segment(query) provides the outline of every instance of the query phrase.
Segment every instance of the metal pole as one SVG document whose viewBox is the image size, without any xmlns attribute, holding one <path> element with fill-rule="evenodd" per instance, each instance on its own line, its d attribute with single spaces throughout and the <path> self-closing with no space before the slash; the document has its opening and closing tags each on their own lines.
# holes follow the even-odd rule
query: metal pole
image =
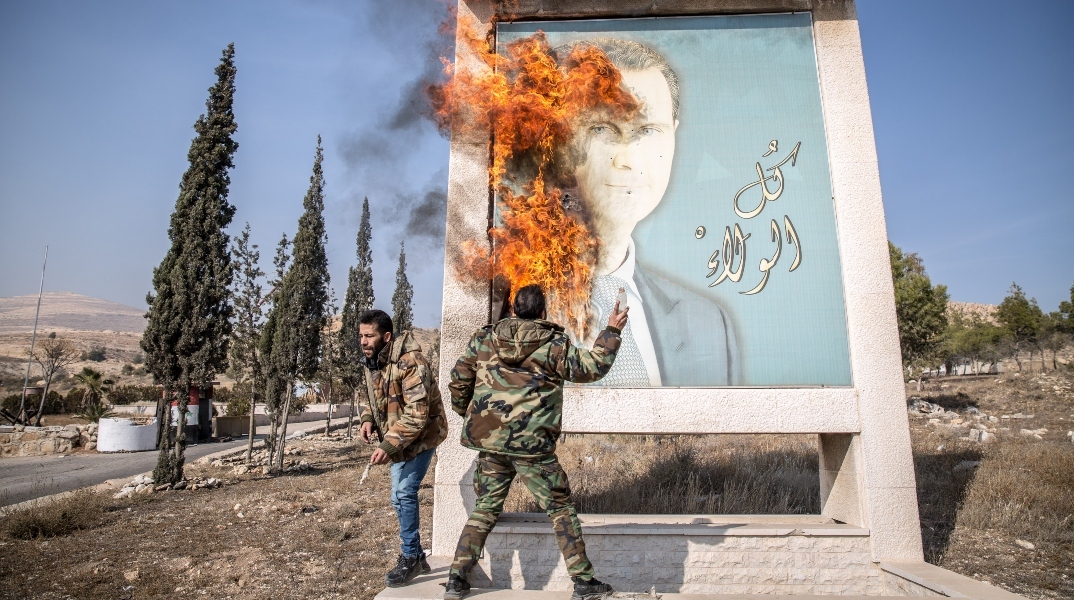
<svg viewBox="0 0 1074 600">
<path fill-rule="evenodd" d="M 26 390 L 32 362 L 36 339 L 36 334 L 43 290 L 43 284 L 47 262 L 48 244 L 45 248 L 39 291 L 39 296 L 36 311 L 30 351 L 24 381 L 20 405 L 19 416 L 19 421 L 25 421 L 25 412 Z"/>
</svg>

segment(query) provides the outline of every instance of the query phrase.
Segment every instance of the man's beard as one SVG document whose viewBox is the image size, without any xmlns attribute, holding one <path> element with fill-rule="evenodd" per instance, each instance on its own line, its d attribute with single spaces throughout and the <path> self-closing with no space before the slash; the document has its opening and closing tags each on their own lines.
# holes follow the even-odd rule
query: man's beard
<svg viewBox="0 0 1074 600">
<path fill-rule="evenodd" d="M 379 370 L 381 366 L 379 358 L 381 352 L 387 343 L 382 341 L 375 345 L 371 357 L 365 356 L 364 351 L 362 357 L 365 364 L 370 370 Z"/>
</svg>

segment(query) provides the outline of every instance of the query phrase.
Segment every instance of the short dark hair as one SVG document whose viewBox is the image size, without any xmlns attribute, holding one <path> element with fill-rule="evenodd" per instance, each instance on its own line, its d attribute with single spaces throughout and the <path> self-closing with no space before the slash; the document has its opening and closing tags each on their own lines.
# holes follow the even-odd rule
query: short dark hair
<svg viewBox="0 0 1074 600">
<path fill-rule="evenodd" d="M 513 311 L 516 317 L 524 319 L 536 319 L 541 317 L 545 310 L 545 297 L 540 285 L 532 284 L 519 289 L 515 296 L 513 303 Z"/>
<path fill-rule="evenodd" d="M 391 317 L 383 311 L 378 309 L 372 309 L 363 312 L 359 317 L 359 323 L 365 325 L 373 324 L 381 334 L 395 331 Z"/>
</svg>

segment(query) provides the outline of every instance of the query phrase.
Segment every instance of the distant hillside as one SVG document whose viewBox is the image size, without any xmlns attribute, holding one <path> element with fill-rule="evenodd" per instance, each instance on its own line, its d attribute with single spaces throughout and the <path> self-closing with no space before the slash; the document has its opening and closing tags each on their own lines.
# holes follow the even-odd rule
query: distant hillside
<svg viewBox="0 0 1074 600">
<path fill-rule="evenodd" d="M 145 329 L 144 310 L 117 303 L 67 292 L 46 292 L 42 298 L 38 330 L 43 331 L 110 331 L 140 333 Z M 38 295 L 21 296 L 0 298 L 0 334 L 30 332 L 33 328 Z"/>
<path fill-rule="evenodd" d="M 998 307 L 994 305 L 977 303 L 949 301 L 947 311 L 949 316 L 959 313 L 968 320 L 972 320 L 976 317 L 982 321 L 994 324 L 998 324 L 995 318 L 995 312 Z"/>
</svg>

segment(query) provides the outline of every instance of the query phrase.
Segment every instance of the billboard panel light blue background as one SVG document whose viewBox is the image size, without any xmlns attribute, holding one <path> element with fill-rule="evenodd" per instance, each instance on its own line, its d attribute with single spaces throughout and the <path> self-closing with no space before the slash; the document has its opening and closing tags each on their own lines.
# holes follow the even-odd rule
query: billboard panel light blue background
<svg viewBox="0 0 1074 600">
<path fill-rule="evenodd" d="M 808 13 L 788 14 L 505 23 L 498 24 L 498 43 L 505 43 L 543 30 L 554 47 L 574 40 L 608 37 L 632 40 L 647 45 L 665 57 L 680 79 L 680 112 L 671 182 L 660 206 L 634 230 L 639 262 L 669 278 L 716 300 L 728 311 L 735 327 L 743 363 L 743 382 L 749 386 L 847 386 L 852 384 L 839 253 L 811 18 Z M 734 214 L 733 199 L 738 190 L 757 179 L 755 163 L 767 169 L 784 159 L 799 141 L 802 145 L 794 165 L 783 165 L 784 193 L 755 217 L 746 220 Z M 742 280 L 707 287 L 718 275 L 706 279 L 710 255 L 722 245 L 724 229 L 737 223 L 748 236 L 746 261 Z M 784 238 L 782 253 L 763 291 L 751 296 L 742 295 L 760 282 L 759 260 L 771 257 L 776 245 L 771 238 L 771 221 L 776 220 Z M 786 241 L 784 217 L 790 218 L 801 242 L 802 262 L 794 272 L 787 272 L 797 249 Z M 758 204 L 761 190 L 756 185 L 740 197 L 740 208 L 748 211 Z M 778 151 L 763 158 L 771 140 L 778 140 Z M 707 228 L 702 240 L 694 236 L 698 225 Z"/>
</svg>

